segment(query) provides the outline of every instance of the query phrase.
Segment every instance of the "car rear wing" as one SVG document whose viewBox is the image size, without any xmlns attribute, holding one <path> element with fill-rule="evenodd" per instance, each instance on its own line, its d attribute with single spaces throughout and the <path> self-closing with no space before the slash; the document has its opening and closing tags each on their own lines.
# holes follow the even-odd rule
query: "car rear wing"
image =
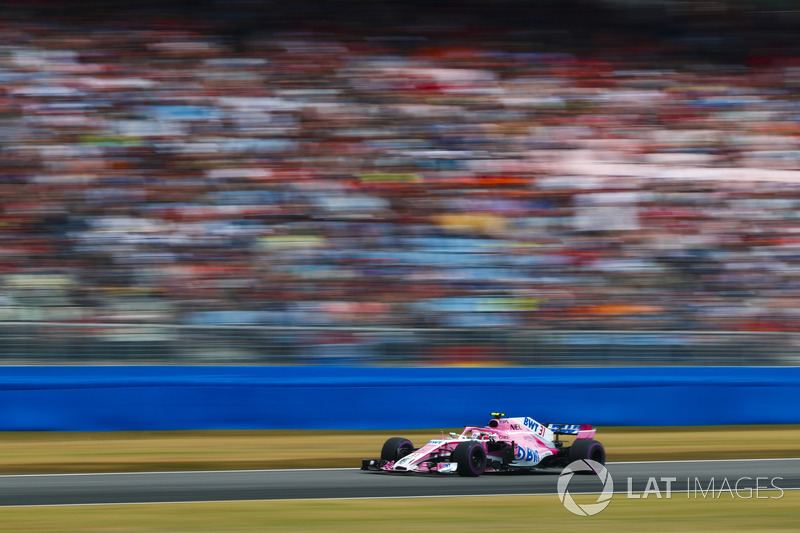
<svg viewBox="0 0 800 533">
<path fill-rule="evenodd" d="M 575 436 L 576 439 L 589 439 L 593 438 L 596 432 L 596 428 L 588 424 L 570 424 L 550 423 L 545 425 L 556 435 L 570 435 Z"/>
</svg>

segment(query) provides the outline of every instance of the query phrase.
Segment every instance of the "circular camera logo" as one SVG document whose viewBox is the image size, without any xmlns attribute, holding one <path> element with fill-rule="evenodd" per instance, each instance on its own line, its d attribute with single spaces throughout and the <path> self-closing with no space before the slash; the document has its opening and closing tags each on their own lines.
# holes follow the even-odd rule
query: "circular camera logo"
<svg viewBox="0 0 800 533">
<path fill-rule="evenodd" d="M 597 514 L 604 510 L 608 505 L 613 495 L 613 481 L 607 469 L 601 463 L 586 459 L 572 462 L 561 473 L 557 485 L 557 493 L 560 500 L 567 510 L 577 515 L 584 516 L 592 516 Z M 580 504 L 576 503 L 568 490 L 568 486 L 572 477 L 578 472 L 590 472 L 596 474 L 603 485 L 603 489 L 598 498 L 596 503 L 588 504 Z"/>
</svg>

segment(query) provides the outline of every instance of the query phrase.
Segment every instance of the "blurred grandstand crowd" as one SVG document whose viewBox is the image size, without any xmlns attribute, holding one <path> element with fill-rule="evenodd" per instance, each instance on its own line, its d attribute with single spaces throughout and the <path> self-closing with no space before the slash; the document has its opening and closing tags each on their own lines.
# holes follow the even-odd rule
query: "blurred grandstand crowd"
<svg viewBox="0 0 800 533">
<path fill-rule="evenodd" d="M 434 23 L 412 11 L 420 3 L 359 5 L 356 22 L 322 2 L 285 14 L 278 5 L 241 2 L 206 2 L 207 14 L 154 8 L 120 17 L 19 9 L 0 19 L 0 319 L 72 322 L 140 322 L 211 325 L 236 324 L 565 329 L 794 330 L 800 325 L 800 58 L 793 32 L 762 28 L 723 3 L 706 3 L 669 31 L 618 32 L 618 26 L 594 27 L 591 11 L 580 16 L 530 12 L 516 24 L 507 4 L 496 20 L 463 9 Z"/>
</svg>

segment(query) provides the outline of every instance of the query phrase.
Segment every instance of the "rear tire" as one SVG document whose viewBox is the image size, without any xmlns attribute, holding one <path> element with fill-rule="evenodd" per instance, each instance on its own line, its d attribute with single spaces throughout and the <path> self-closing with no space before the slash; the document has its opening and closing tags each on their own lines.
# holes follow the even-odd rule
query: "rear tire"
<svg viewBox="0 0 800 533">
<path fill-rule="evenodd" d="M 602 444 L 596 440 L 584 439 L 579 439 L 574 441 L 570 447 L 568 452 L 569 462 L 588 459 L 604 465 L 606 460 L 606 456 L 604 448 Z"/>
<path fill-rule="evenodd" d="M 476 477 L 481 475 L 485 470 L 487 463 L 486 451 L 481 443 L 473 441 L 469 442 L 463 442 L 457 445 L 451 456 L 451 460 L 457 463 L 457 473 L 462 476 L 471 477 Z"/>
<path fill-rule="evenodd" d="M 414 449 L 412 442 L 406 438 L 398 437 L 394 437 L 388 439 L 384 444 L 381 451 L 381 459 L 388 461 L 396 461 L 411 453 Z"/>
</svg>

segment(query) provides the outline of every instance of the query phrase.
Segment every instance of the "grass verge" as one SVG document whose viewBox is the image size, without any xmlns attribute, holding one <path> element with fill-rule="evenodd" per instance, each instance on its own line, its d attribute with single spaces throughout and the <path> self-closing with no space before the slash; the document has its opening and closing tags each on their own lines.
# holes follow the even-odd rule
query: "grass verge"
<svg viewBox="0 0 800 533">
<path fill-rule="evenodd" d="M 380 532 L 439 531 L 477 532 L 493 531 L 526 532 L 539 530 L 612 532 L 625 531 L 669 532 L 704 531 L 769 531 L 773 533 L 797 531 L 797 510 L 800 506 L 800 491 L 786 491 L 779 499 L 780 493 L 761 493 L 762 499 L 739 499 L 725 495 L 719 498 L 687 498 L 685 494 L 674 494 L 671 499 L 627 499 L 623 493 L 615 495 L 609 506 L 598 515 L 587 517 L 572 516 L 559 502 L 557 496 L 508 496 L 412 499 L 278 501 L 108 506 L 60 507 L 24 508 L 0 508 L 0 520 L 5 532 L 29 533 L 58 531 L 63 533 L 124 532 L 182 532 L 187 531 L 242 532 L 284 531 L 301 532 Z"/>
<path fill-rule="evenodd" d="M 406 436 L 418 445 L 441 435 L 441 430 L 383 431 L 278 431 L 193 431 L 68 433 L 16 432 L 0 433 L 0 474 L 198 470 L 344 467 L 358 467 L 362 458 L 378 456 L 383 442 L 390 436 Z M 746 458 L 800 457 L 800 425 L 785 426 L 748 426 L 696 427 L 622 427 L 600 428 L 597 437 L 607 448 L 608 461 Z"/>
</svg>

